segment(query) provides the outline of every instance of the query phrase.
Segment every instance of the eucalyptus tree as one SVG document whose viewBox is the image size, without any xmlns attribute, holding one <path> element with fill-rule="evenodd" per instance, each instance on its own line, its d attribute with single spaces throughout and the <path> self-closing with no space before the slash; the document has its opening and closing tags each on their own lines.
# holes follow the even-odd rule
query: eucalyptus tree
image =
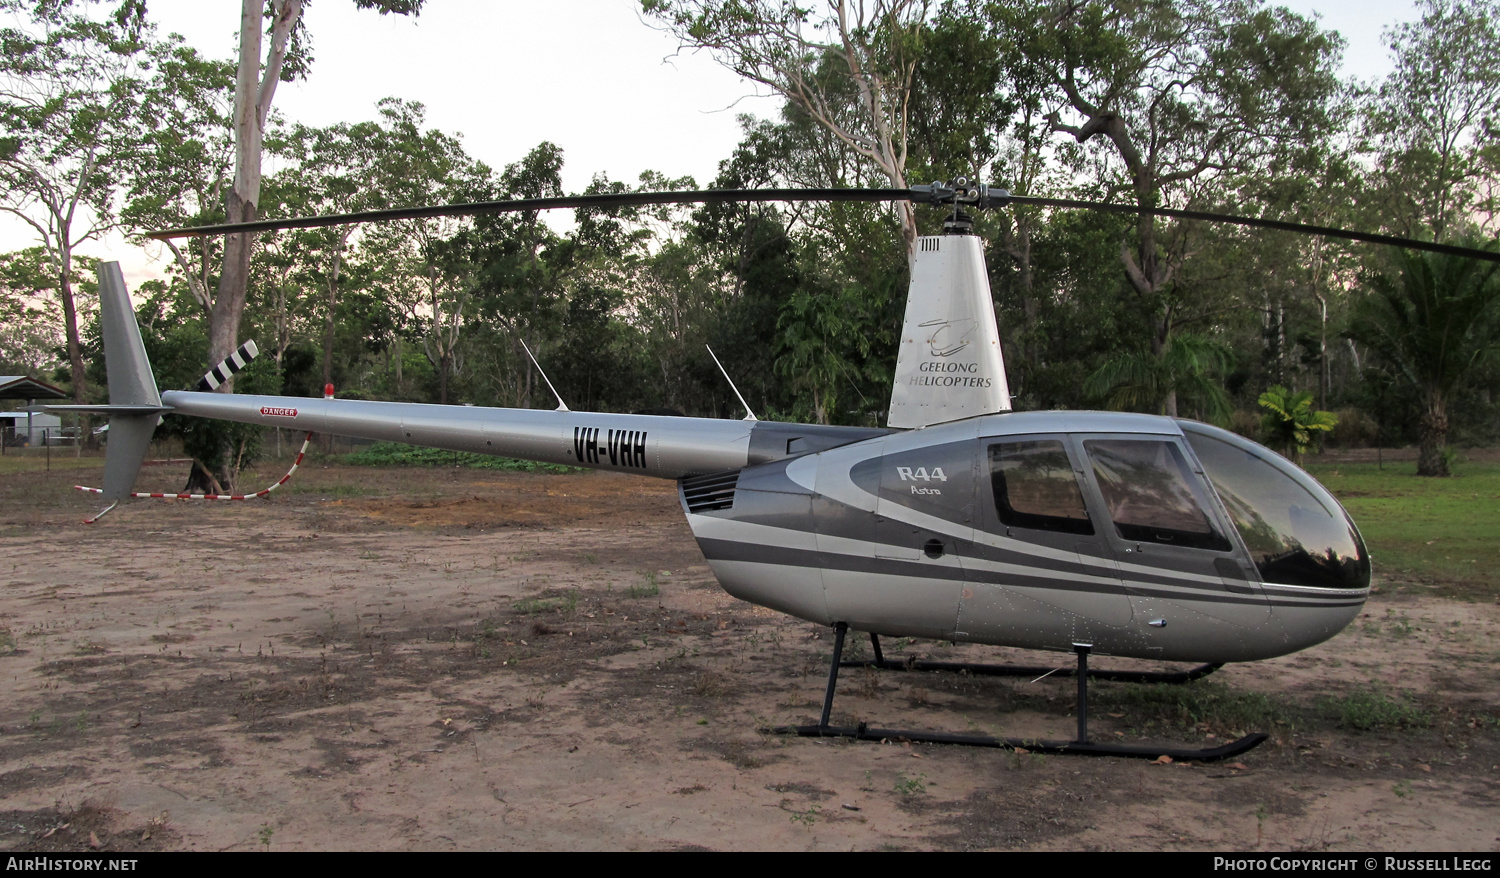
<svg viewBox="0 0 1500 878">
<path fill-rule="evenodd" d="M 302 215 L 351 213 L 386 206 L 391 195 L 375 172 L 381 151 L 388 147 L 388 131 L 375 121 L 355 124 L 339 123 L 322 129 L 295 124 L 277 148 L 299 158 L 296 164 L 274 178 L 277 207 Z M 286 252 L 298 255 L 291 276 L 320 291 L 322 318 L 322 384 L 332 383 L 335 333 L 340 297 L 347 280 L 347 264 L 357 226 L 347 225 L 300 230 L 288 236 Z"/>
<path fill-rule="evenodd" d="M 567 303 L 563 349 L 575 386 L 614 408 L 664 407 L 693 410 L 700 402 L 702 369 L 709 359 L 704 350 L 713 316 L 725 301 L 728 281 L 701 249 L 701 244 L 689 241 L 691 207 L 662 205 L 610 210 L 579 210 L 569 261 L 571 268 L 565 277 Z M 672 179 L 657 171 L 646 170 L 633 186 L 596 175 L 588 193 L 697 189 L 697 182 L 690 177 Z M 590 357 L 591 346 L 600 350 Z"/>
<path fill-rule="evenodd" d="M 231 63 L 202 57 L 193 49 L 173 40 L 157 58 L 157 76 L 149 83 L 150 114 L 138 121 L 139 147 L 131 171 L 121 218 L 138 243 L 149 248 L 164 247 L 169 255 L 169 269 L 182 280 L 205 318 L 212 313 L 224 240 L 219 236 L 157 242 L 140 237 L 148 232 L 225 221 L 225 200 L 233 163 L 232 112 L 234 71 Z"/>
<path fill-rule="evenodd" d="M 932 20 L 923 39 L 912 85 L 912 177 L 926 180 L 967 176 L 1022 195 L 1061 194 L 1077 174 L 1079 146 L 1053 139 L 1046 120 L 1047 76 L 1045 67 L 1029 55 L 1004 17 L 995 15 L 986 0 L 947 0 Z M 1013 306 L 1000 321 L 1011 371 L 1011 389 L 1024 396 L 1032 374 L 1044 365 L 1041 355 L 1048 345 L 1037 335 L 1046 292 L 1036 289 L 1032 246 L 1047 219 L 1043 211 L 1033 207 L 1014 205 L 975 216 L 975 231 L 989 241 L 989 265 L 996 297 Z"/>
<path fill-rule="evenodd" d="M 229 222 L 249 222 L 258 217 L 262 174 L 263 145 L 278 84 L 304 78 L 308 74 L 312 59 L 305 19 L 306 0 L 242 0 L 240 12 L 239 48 L 235 79 L 232 124 L 235 148 L 232 180 L 225 193 L 225 215 Z M 209 362 L 217 362 L 237 348 L 240 322 L 246 304 L 253 239 L 251 234 L 236 234 L 225 238 L 222 265 L 211 313 L 209 331 Z M 418 15 L 424 0 L 353 0 L 358 8 L 412 15 Z M 233 384 L 227 381 L 217 389 L 229 393 Z M 262 56 L 263 36 L 269 39 Z M 263 35 L 262 26 L 268 20 L 269 28 Z"/>
<path fill-rule="evenodd" d="M 1376 179 L 1386 222 L 1403 236 L 1430 235 L 1436 240 L 1469 233 L 1477 209 L 1495 213 L 1493 185 L 1500 172 L 1500 26 L 1500 3 L 1495 0 L 1420 0 L 1421 19 L 1389 28 L 1385 35 L 1394 60 L 1394 70 L 1380 85 L 1368 120 L 1376 151 Z"/>
<path fill-rule="evenodd" d="M 32 4 L 6 0 L 0 9 L 15 14 L 18 24 L 0 30 L 0 210 L 18 218 L 31 228 L 53 271 L 53 288 L 61 305 L 75 403 L 89 402 L 79 334 L 80 323 L 75 294 L 74 252 L 82 243 L 100 238 L 118 223 L 118 194 L 139 145 L 135 132 L 146 114 L 144 101 L 151 64 L 147 42 L 150 34 L 134 4 L 123 4 L 114 15 L 94 17 L 73 10 L 68 3 Z"/>
<path fill-rule="evenodd" d="M 54 295 L 57 272 L 51 264 L 50 254 L 40 246 L 0 255 L 0 372 L 49 377 L 55 367 L 66 361 L 66 344 L 60 305 Z"/>
<path fill-rule="evenodd" d="M 371 282 L 418 327 L 425 355 L 437 371 L 440 402 L 448 402 L 450 380 L 462 364 L 462 337 L 478 282 L 477 265 L 473 258 L 473 220 L 440 217 L 379 223 L 363 229 L 360 240 L 360 256 L 379 265 Z M 401 207 L 494 199 L 493 171 L 467 154 L 459 137 L 434 129 L 424 130 L 425 108 L 419 103 L 387 98 L 378 103 L 380 117 L 368 131 L 369 176 L 364 182 L 365 190 L 379 194 L 380 207 Z"/>
<path fill-rule="evenodd" d="M 1051 110 L 1046 117 L 1049 130 L 1084 145 L 1100 137 L 1085 167 L 1096 172 L 1091 193 L 1109 199 L 1123 195 L 1139 207 L 1218 207 L 1247 189 L 1246 181 L 1283 169 L 1297 153 L 1316 147 L 1332 130 L 1330 107 L 1341 93 L 1334 72 L 1341 44 L 1339 37 L 1282 8 L 1264 8 L 1252 0 L 1076 2 L 1033 1 L 1024 3 L 994 3 L 988 14 L 1045 72 Z M 1198 245 L 1195 229 L 1142 215 L 1120 250 L 1120 260 L 1138 307 L 1148 322 L 1150 353 L 1161 359 L 1187 301 L 1174 281 Z M 1240 212 L 1254 212 L 1254 205 L 1229 203 Z M 1167 412 L 1176 412 L 1175 398 L 1167 396 Z"/>
<path fill-rule="evenodd" d="M 907 188 L 911 88 L 930 6 L 929 0 L 828 0 L 818 11 L 792 0 L 643 0 L 641 8 L 688 48 L 708 50 L 721 65 L 784 96 L 790 104 L 851 149 L 896 188 Z M 917 229 L 916 214 L 908 201 L 895 203 L 909 259 L 914 252 Z"/>
<path fill-rule="evenodd" d="M 791 409 L 793 396 L 774 370 L 778 341 L 778 314 L 802 281 L 803 269 L 795 239 L 815 214 L 808 204 L 727 204 L 705 205 L 694 213 L 682 244 L 699 253 L 699 264 L 690 268 L 686 259 L 673 259 L 673 272 L 685 283 L 714 295 L 713 310 L 707 317 L 704 337 L 757 412 Z M 730 157 L 720 162 L 719 172 L 710 189 L 773 188 L 787 181 L 787 160 L 796 139 L 790 126 L 741 117 L 745 138 Z M 735 401 L 705 355 L 702 368 L 715 392 L 707 393 L 707 411 L 727 416 Z"/>
<path fill-rule="evenodd" d="M 454 258 L 461 258 L 469 268 L 465 281 L 470 300 L 465 318 L 472 322 L 468 355 L 489 396 L 510 406 L 529 407 L 537 378 L 524 349 L 528 346 L 541 356 L 558 341 L 566 305 L 561 276 L 569 268 L 570 249 L 537 211 L 519 213 L 477 217 L 455 241 Z M 484 178 L 486 197 L 523 199 L 560 196 L 563 192 L 561 180 L 562 152 L 554 143 L 542 142 L 521 159 Z"/>
</svg>

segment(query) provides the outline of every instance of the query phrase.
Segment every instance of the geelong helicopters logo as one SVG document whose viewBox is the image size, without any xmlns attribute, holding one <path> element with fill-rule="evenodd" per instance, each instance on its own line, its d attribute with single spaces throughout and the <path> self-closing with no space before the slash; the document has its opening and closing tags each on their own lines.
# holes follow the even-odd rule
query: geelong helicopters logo
<svg viewBox="0 0 1500 878">
<path fill-rule="evenodd" d="M 968 348 L 977 325 L 973 319 L 963 318 L 953 320 L 937 319 L 924 322 L 918 325 L 931 331 L 926 341 L 930 358 L 922 361 L 917 368 L 918 373 L 907 378 L 907 383 L 913 386 L 942 387 L 968 387 L 987 388 L 992 386 L 992 379 L 979 373 L 979 364 L 971 362 L 957 362 L 950 358 Z"/>
<path fill-rule="evenodd" d="M 944 358 L 950 357 L 968 347 L 971 342 L 970 337 L 978 324 L 974 319 L 963 318 L 955 320 L 935 319 L 918 324 L 923 328 L 932 328 L 927 341 L 932 356 Z"/>
</svg>

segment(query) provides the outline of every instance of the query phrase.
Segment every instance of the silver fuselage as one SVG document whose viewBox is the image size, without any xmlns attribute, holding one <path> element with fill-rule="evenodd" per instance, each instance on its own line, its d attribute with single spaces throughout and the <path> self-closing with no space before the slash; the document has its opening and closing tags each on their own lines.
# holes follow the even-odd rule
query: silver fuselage
<svg viewBox="0 0 1500 878">
<path fill-rule="evenodd" d="M 1331 587 L 1267 580 L 1236 530 L 1224 501 L 1210 487 L 1178 421 L 1152 416 L 1089 412 L 1004 413 L 906 431 L 674 417 L 170 392 L 161 401 L 177 413 L 678 479 L 688 522 L 717 578 L 734 596 L 824 625 L 839 622 L 873 633 L 1068 651 L 1074 643 L 1091 643 L 1097 653 L 1185 661 L 1245 661 L 1285 654 L 1325 640 L 1346 626 L 1364 604 L 1369 587 Z M 1217 547 L 1189 547 L 1129 538 L 1111 523 L 1097 474 L 1087 465 L 1087 442 L 1103 440 L 1161 443 L 1190 463 L 1209 523 L 1225 540 Z M 1061 533 L 1008 525 L 1000 520 L 985 457 L 996 441 L 1020 439 L 1051 441 L 1071 454 L 1078 489 L 1087 503 L 1090 533 Z"/>
<path fill-rule="evenodd" d="M 1353 620 L 1368 596 L 1368 566 L 1364 559 L 1364 577 L 1333 587 L 1267 580 L 1252 556 L 1188 446 L 1179 423 L 1169 418 L 1097 412 L 1039 412 L 994 415 L 867 439 L 822 452 L 748 467 L 735 478 L 730 502 L 722 479 L 710 492 L 694 491 L 712 478 L 684 480 L 683 501 L 690 525 L 722 586 L 737 597 L 819 623 L 847 622 L 852 628 L 882 634 L 1066 651 L 1087 642 L 1098 652 L 1133 657 L 1206 662 L 1247 661 L 1285 654 L 1326 640 Z M 1185 546 L 1127 537 L 1110 520 L 1097 474 L 1086 462 L 1089 443 L 1109 441 L 1174 447 L 1189 464 L 1219 545 Z M 1071 453 L 1077 483 L 1088 507 L 1088 533 L 1061 533 L 1006 524 L 1000 520 L 986 456 L 1000 439 L 1053 441 Z M 1324 491 L 1323 504 L 1346 522 L 1342 509 Z"/>
</svg>

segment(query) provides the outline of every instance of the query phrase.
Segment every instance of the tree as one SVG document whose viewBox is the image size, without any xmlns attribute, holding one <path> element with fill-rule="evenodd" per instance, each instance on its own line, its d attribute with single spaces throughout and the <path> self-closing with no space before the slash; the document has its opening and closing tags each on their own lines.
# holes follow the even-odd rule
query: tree
<svg viewBox="0 0 1500 878">
<path fill-rule="evenodd" d="M 67 350 L 61 312 L 55 296 L 57 272 L 51 265 L 48 252 L 41 247 L 0 255 L 0 373 L 50 376 L 55 367 L 66 360 Z"/>
<path fill-rule="evenodd" d="M 300 215 L 352 213 L 385 205 L 386 192 L 380 191 L 376 168 L 387 132 L 376 122 L 351 125 L 341 123 L 319 130 L 296 124 L 288 135 L 284 149 L 301 158 L 299 165 L 276 181 L 283 207 L 290 203 Z M 303 256 L 294 270 L 297 279 L 308 281 L 323 292 L 322 384 L 332 383 L 335 322 L 346 273 L 348 253 L 356 227 L 351 224 L 331 227 L 300 230 L 291 236 L 293 251 Z"/>
<path fill-rule="evenodd" d="M 55 274 L 53 286 L 61 304 L 75 403 L 89 402 L 79 334 L 80 321 L 75 298 L 74 251 L 84 242 L 97 239 L 117 223 L 116 194 L 138 144 L 135 130 L 143 115 L 143 95 L 149 68 L 141 10 L 127 2 L 112 16 L 99 20 L 72 11 L 67 3 L 42 3 L 30 8 L 16 0 L 6 0 L 0 10 L 30 13 L 27 24 L 0 30 L 0 204 L 0 210 L 18 217 L 33 229 Z"/>
<path fill-rule="evenodd" d="M 303 15 L 305 0 L 242 0 L 239 56 L 236 70 L 233 126 L 235 147 L 234 176 L 226 195 L 226 215 L 229 222 L 248 222 L 256 219 L 260 195 L 262 148 L 278 83 L 300 79 L 308 73 L 311 60 Z M 239 233 L 226 238 L 222 271 L 210 321 L 210 362 L 217 362 L 237 347 L 239 322 L 244 309 L 253 236 Z M 418 15 L 424 0 L 355 0 L 356 7 L 406 15 Z M 270 43 L 262 60 L 261 18 L 268 18 Z"/>
<path fill-rule="evenodd" d="M 1377 178 L 1381 185 L 1387 221 L 1405 236 L 1429 234 L 1439 241 L 1454 233 L 1465 234 L 1486 182 L 1493 183 L 1496 169 L 1494 150 L 1486 151 L 1500 132 L 1500 7 L 1498 0 L 1421 0 L 1421 21 L 1401 24 L 1386 31 L 1386 39 L 1395 59 L 1395 69 L 1381 85 L 1369 121 L 1378 146 Z"/>
<path fill-rule="evenodd" d="M 927 0 L 829 0 L 820 16 L 792 0 L 642 0 L 643 11 L 657 20 L 687 48 L 708 49 L 719 63 L 743 77 L 771 88 L 867 161 L 896 188 L 908 188 L 907 171 L 910 93 L 929 7 Z M 909 201 L 895 202 L 908 255 L 911 259 L 917 235 L 916 214 Z"/>
<path fill-rule="evenodd" d="M 828 291 L 798 291 L 784 309 L 778 325 L 782 333 L 778 341 L 783 353 L 776 362 L 777 371 L 795 390 L 810 392 L 812 397 L 812 415 L 819 424 L 832 423 L 839 413 L 838 402 L 849 379 L 849 348 L 856 348 L 868 353 L 868 336 L 864 333 L 856 315 L 844 308 L 840 297 Z"/>
<path fill-rule="evenodd" d="M 1096 398 L 1105 400 L 1110 407 L 1139 410 L 1178 415 L 1175 410 L 1167 412 L 1168 400 L 1175 400 L 1184 405 L 1195 405 L 1204 420 L 1220 423 L 1227 421 L 1230 409 L 1228 398 L 1219 382 L 1220 376 L 1228 370 L 1233 360 L 1232 353 L 1225 345 L 1203 336 L 1189 333 L 1178 333 L 1169 338 L 1160 356 L 1137 353 L 1125 354 L 1111 359 L 1089 377 L 1084 390 Z"/>
<path fill-rule="evenodd" d="M 308 74 L 311 58 L 303 15 L 305 0 L 242 0 L 232 122 L 235 150 L 232 181 L 225 194 L 225 215 L 228 222 L 248 222 L 257 219 L 262 178 L 262 148 L 278 83 L 297 80 Z M 253 235 L 243 233 L 226 236 L 218 285 L 210 311 L 208 363 L 217 363 L 235 350 L 248 289 Z M 358 8 L 417 15 L 424 0 L 354 0 Z M 269 19 L 269 43 L 262 61 L 262 19 Z M 215 390 L 232 393 L 232 381 L 226 381 Z"/>
<path fill-rule="evenodd" d="M 1331 412 L 1313 410 L 1313 394 L 1307 391 L 1295 392 L 1277 384 L 1260 395 L 1258 403 L 1264 411 L 1262 418 L 1262 429 L 1268 443 L 1282 449 L 1284 455 L 1299 459 L 1314 444 L 1313 433 L 1329 433 L 1339 420 Z"/>
<path fill-rule="evenodd" d="M 1341 90 L 1333 72 L 1341 43 L 1338 37 L 1282 8 L 1262 9 L 1252 0 L 1126 0 L 1111 2 L 993 3 L 991 15 L 1045 71 L 1052 110 L 1047 118 L 1051 130 L 1085 144 L 1097 137 L 1106 143 L 1095 193 L 1108 199 L 1123 193 L 1138 207 L 1197 206 L 1212 208 L 1255 178 L 1280 172 L 1321 143 L 1331 129 L 1330 106 Z M 1198 248 L 1194 228 L 1181 224 L 1166 226 L 1144 214 L 1135 223 L 1133 240 L 1121 244 L 1120 258 L 1138 307 L 1148 320 L 1151 353 L 1161 359 L 1187 302 L 1175 282 L 1183 265 Z M 1174 415 L 1177 401 L 1169 394 L 1165 408 Z"/>
<path fill-rule="evenodd" d="M 1500 345 L 1500 264 L 1454 256 L 1397 250 L 1393 269 L 1373 275 L 1368 282 L 1369 293 L 1358 303 L 1350 328 L 1351 337 L 1370 348 L 1373 353 L 1388 364 L 1400 384 L 1421 402 L 1418 476 L 1448 476 L 1449 468 L 1445 452 L 1449 427 L 1448 406 L 1457 385 L 1495 358 Z"/>
<path fill-rule="evenodd" d="M 448 381 L 459 368 L 460 342 L 477 282 L 472 220 L 451 218 L 408 219 L 374 226 L 364 231 L 361 245 L 367 258 L 382 264 L 376 283 L 420 328 L 424 350 L 438 374 L 440 403 L 448 403 Z M 459 138 L 434 129 L 422 130 L 426 110 L 420 103 L 387 98 L 379 102 L 381 119 L 365 146 L 371 158 L 369 186 L 380 195 L 381 206 L 413 206 L 495 198 L 492 170 L 467 155 Z"/>
<path fill-rule="evenodd" d="M 151 231 L 224 222 L 225 196 L 233 160 L 232 117 L 234 69 L 230 62 L 207 60 L 180 43 L 171 43 L 157 57 L 158 76 L 150 83 L 148 98 L 152 111 L 140 124 L 140 147 L 133 165 L 126 202 L 122 212 L 123 224 L 142 235 Z M 206 318 L 212 311 L 218 270 L 222 259 L 223 237 L 211 236 L 179 241 L 155 242 L 141 237 L 136 240 L 145 247 L 165 246 L 171 256 L 171 268 L 183 281 Z"/>
</svg>

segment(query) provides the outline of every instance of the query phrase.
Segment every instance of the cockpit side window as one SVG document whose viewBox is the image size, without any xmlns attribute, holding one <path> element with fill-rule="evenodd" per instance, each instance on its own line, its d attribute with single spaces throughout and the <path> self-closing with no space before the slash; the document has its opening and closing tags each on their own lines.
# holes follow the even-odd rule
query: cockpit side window
<svg viewBox="0 0 1500 878">
<path fill-rule="evenodd" d="M 1230 551 L 1233 545 L 1214 525 L 1206 510 L 1206 498 L 1200 495 L 1201 487 L 1178 446 L 1168 441 L 1136 439 L 1094 439 L 1083 442 L 1109 514 L 1121 539 L 1220 551 Z"/>
<path fill-rule="evenodd" d="M 1058 440 L 997 441 L 989 446 L 991 477 L 997 513 L 1002 525 L 1084 535 L 1094 534 L 1077 478 L 1062 442 Z"/>
</svg>

